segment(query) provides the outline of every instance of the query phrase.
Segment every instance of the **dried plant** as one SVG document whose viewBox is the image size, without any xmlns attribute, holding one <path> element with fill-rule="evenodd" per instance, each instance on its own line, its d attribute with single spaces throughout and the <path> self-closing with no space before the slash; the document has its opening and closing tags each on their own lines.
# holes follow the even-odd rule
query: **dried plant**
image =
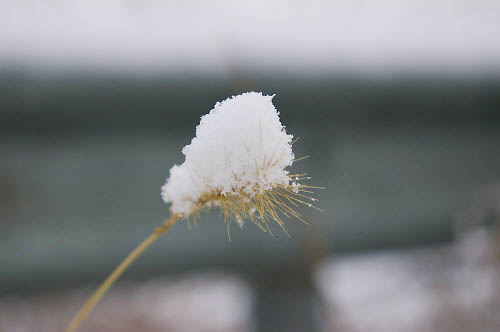
<svg viewBox="0 0 500 332">
<path fill-rule="evenodd" d="M 318 209 L 312 204 L 317 200 L 311 196 L 313 189 L 320 188 L 299 183 L 310 178 L 302 174 L 290 174 L 288 168 L 297 160 L 292 152 L 293 136 L 287 134 L 279 118 L 279 113 L 272 103 L 273 96 L 265 96 L 260 93 L 250 92 L 217 103 L 210 113 L 202 117 L 196 129 L 196 137 L 182 150 L 185 157 L 185 163 L 171 167 L 170 176 L 162 189 L 162 197 L 170 206 L 171 216 L 132 252 L 109 276 L 81 309 L 67 328 L 66 332 L 75 331 L 83 320 L 115 281 L 120 277 L 130 264 L 162 234 L 178 221 L 198 218 L 201 212 L 213 208 L 219 209 L 229 233 L 230 223 L 234 221 L 242 228 L 245 220 L 249 220 L 265 232 L 272 233 L 268 222 L 275 222 L 286 232 L 283 217 L 296 218 L 306 223 L 296 208 L 301 204 Z"/>
</svg>

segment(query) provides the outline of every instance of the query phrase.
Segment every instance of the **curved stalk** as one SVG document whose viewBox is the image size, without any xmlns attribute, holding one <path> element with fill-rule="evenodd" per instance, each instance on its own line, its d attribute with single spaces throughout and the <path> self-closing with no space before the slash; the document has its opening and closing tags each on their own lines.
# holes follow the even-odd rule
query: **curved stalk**
<svg viewBox="0 0 500 332">
<path fill-rule="evenodd" d="M 179 216 L 172 215 L 170 219 L 167 219 L 161 227 L 156 228 L 154 232 L 147 238 L 126 257 L 104 281 L 88 300 L 74 317 L 64 332 L 75 332 L 83 321 L 118 278 L 125 272 L 127 268 L 169 228 L 179 220 Z"/>
</svg>

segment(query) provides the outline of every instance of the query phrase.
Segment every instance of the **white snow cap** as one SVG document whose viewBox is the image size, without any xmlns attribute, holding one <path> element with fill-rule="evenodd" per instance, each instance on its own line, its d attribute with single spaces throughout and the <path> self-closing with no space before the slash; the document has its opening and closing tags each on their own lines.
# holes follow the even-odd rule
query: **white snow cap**
<svg viewBox="0 0 500 332">
<path fill-rule="evenodd" d="M 287 134 L 279 118 L 279 113 L 272 103 L 273 96 L 268 96 L 255 92 L 248 92 L 217 103 L 209 113 L 203 116 L 196 130 L 196 136 L 182 151 L 185 156 L 184 164 L 173 166 L 170 170 L 170 176 L 162 189 L 162 197 L 165 202 L 170 203 L 172 213 L 184 217 L 189 216 L 200 204 L 201 196 L 213 194 L 245 196 L 251 199 L 256 195 L 279 185 L 288 185 L 290 180 L 286 168 L 292 165 L 294 158 L 291 145 L 293 136 Z"/>
</svg>

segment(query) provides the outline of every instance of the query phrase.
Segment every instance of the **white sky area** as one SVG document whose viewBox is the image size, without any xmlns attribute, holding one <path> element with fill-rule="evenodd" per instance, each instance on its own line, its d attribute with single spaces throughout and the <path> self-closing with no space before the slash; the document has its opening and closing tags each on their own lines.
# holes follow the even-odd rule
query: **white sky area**
<svg viewBox="0 0 500 332">
<path fill-rule="evenodd" d="M 238 1 L 230 0 L 206 1 L 182 1 L 56 0 L 38 1 L 0 0 L 0 68 L 88 68 L 112 70 L 222 72 L 233 69 L 317 73 L 345 71 L 364 72 L 378 71 L 484 73 L 500 73 L 500 0 L 387 0 L 383 1 L 269 0 Z"/>
</svg>

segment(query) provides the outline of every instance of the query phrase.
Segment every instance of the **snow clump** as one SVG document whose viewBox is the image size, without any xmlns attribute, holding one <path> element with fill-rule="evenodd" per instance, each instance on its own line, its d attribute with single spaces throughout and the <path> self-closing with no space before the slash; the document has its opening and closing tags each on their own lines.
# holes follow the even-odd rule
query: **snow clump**
<svg viewBox="0 0 500 332">
<path fill-rule="evenodd" d="M 217 103 L 209 113 L 201 117 L 200 123 L 196 128 L 196 135 L 189 145 L 185 146 L 182 151 L 185 156 L 184 163 L 172 167 L 166 183 L 162 188 L 162 198 L 167 203 L 171 203 L 171 212 L 181 217 L 187 217 L 201 208 L 218 204 L 215 197 L 239 196 L 249 200 L 278 186 L 287 186 L 290 181 L 286 168 L 292 165 L 294 158 L 292 150 L 292 135 L 287 134 L 279 118 L 279 114 L 272 102 L 273 96 L 268 96 L 255 92 L 248 92 Z"/>
</svg>

